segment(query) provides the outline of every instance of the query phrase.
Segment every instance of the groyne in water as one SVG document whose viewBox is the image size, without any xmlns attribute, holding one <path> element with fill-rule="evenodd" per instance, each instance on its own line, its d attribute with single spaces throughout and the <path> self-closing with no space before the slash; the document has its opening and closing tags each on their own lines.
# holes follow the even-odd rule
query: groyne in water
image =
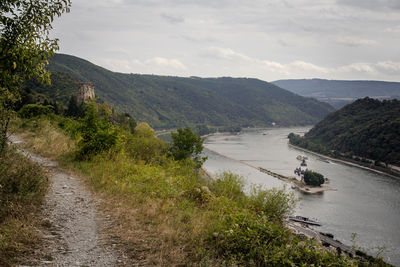
<svg viewBox="0 0 400 267">
<path fill-rule="evenodd" d="M 297 190 L 307 194 L 314 194 L 321 193 L 325 191 L 336 191 L 336 189 L 334 189 L 328 186 L 323 186 L 317 187 L 305 185 L 303 182 L 299 181 L 294 177 L 290 177 L 286 176 L 276 173 L 264 168 L 253 165 L 245 161 L 236 159 L 232 157 L 228 156 L 209 148 L 205 147 L 208 150 L 220 156 L 231 160 L 239 163 L 244 164 L 259 171 L 275 178 L 277 178 L 285 182 L 295 186 Z"/>
</svg>

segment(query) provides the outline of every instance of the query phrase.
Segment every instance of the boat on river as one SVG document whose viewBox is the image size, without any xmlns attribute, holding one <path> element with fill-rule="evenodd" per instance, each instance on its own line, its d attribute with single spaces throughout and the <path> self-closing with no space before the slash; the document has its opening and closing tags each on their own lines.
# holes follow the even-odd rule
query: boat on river
<svg viewBox="0 0 400 267">
<path fill-rule="evenodd" d="M 289 216 L 289 220 L 302 223 L 308 224 L 310 225 L 321 226 L 321 222 L 320 224 L 317 220 L 308 218 L 309 217 L 297 216 Z"/>
</svg>

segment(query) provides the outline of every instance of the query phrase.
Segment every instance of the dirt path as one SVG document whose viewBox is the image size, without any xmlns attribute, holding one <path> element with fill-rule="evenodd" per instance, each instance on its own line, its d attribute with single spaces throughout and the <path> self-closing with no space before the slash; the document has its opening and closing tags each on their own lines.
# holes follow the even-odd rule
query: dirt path
<svg viewBox="0 0 400 267">
<path fill-rule="evenodd" d="M 101 233 L 111 222 L 111 217 L 101 213 L 98 208 L 101 200 L 95 198 L 89 190 L 87 190 L 81 180 L 63 172 L 58 166 L 57 162 L 43 158 L 28 152 L 22 151 L 22 153 L 48 170 L 49 170 L 50 186 L 43 209 L 44 211 L 44 229 L 42 230 L 45 237 L 46 248 L 36 254 L 40 256 L 28 265 L 41 266 L 114 266 L 123 264 L 121 258 L 113 245 L 108 242 L 106 235 Z M 9 140 L 14 143 L 20 143 L 22 140 L 12 135 Z"/>
</svg>

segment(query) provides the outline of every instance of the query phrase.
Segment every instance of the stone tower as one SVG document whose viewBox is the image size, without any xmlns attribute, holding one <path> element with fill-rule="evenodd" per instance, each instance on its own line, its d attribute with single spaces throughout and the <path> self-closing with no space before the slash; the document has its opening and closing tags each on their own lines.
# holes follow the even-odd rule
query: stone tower
<svg viewBox="0 0 400 267">
<path fill-rule="evenodd" d="M 88 99 L 92 99 L 95 97 L 94 88 L 94 84 L 92 83 L 80 83 L 79 85 L 79 89 L 77 97 L 77 100 L 78 104 L 84 103 L 87 102 Z"/>
</svg>

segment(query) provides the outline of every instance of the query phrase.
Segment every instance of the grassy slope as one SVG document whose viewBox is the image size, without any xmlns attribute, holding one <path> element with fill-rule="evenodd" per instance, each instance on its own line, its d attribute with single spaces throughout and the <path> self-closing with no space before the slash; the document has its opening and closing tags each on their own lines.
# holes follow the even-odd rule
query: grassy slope
<svg viewBox="0 0 400 267">
<path fill-rule="evenodd" d="M 65 102 L 65 96 L 76 91 L 76 83 L 71 80 L 94 82 L 97 95 L 104 100 L 115 105 L 117 109 L 131 113 L 138 121 L 146 121 L 156 128 L 165 127 L 188 126 L 194 124 L 204 124 L 216 126 L 238 125 L 243 126 L 268 126 L 273 121 L 281 125 L 298 125 L 313 124 L 317 122 L 334 109 L 330 106 L 312 99 L 304 98 L 289 92 L 269 83 L 255 79 L 243 79 L 225 78 L 209 79 L 172 77 L 149 75 L 125 74 L 112 72 L 79 58 L 67 55 L 57 54 L 51 61 L 49 70 L 53 72 L 69 73 L 67 77 L 63 74 L 54 74 L 53 79 L 55 80 L 53 88 L 37 86 L 37 91 L 56 97 L 55 92 L 59 92 L 58 99 Z"/>
<path fill-rule="evenodd" d="M 242 266 L 283 265 L 350 266 L 360 264 L 355 260 L 330 254 L 313 242 L 299 239 L 287 231 L 282 225 L 282 216 L 291 209 L 291 197 L 278 190 L 267 191 L 257 190 L 250 197 L 243 194 L 243 183 L 234 175 L 225 174 L 222 179 L 214 182 L 202 179 L 188 164 L 181 164 L 165 158 L 154 162 L 146 163 L 129 156 L 129 151 L 95 156 L 92 160 L 78 161 L 73 158 L 74 147 L 70 146 L 67 150 L 54 149 L 64 143 L 63 138 L 55 138 L 63 135 L 63 131 L 56 127 L 58 121 L 49 124 L 46 120 L 32 120 L 23 124 L 29 132 L 26 136 L 31 148 L 37 149 L 36 152 L 59 158 L 67 168 L 81 174 L 96 191 L 102 194 L 105 199 L 106 208 L 114 218 L 114 224 L 110 232 L 132 260 L 132 264 L 164 265 Z M 44 147 L 42 139 L 53 140 Z"/>
<path fill-rule="evenodd" d="M 40 223 L 38 216 L 40 204 L 41 204 L 48 186 L 48 181 L 46 176 L 40 167 L 12 149 L 8 149 L 3 156 L 0 156 L 0 266 L 12 266 L 20 262 L 23 257 L 30 254 L 40 246 L 40 238 L 37 229 Z"/>
</svg>

